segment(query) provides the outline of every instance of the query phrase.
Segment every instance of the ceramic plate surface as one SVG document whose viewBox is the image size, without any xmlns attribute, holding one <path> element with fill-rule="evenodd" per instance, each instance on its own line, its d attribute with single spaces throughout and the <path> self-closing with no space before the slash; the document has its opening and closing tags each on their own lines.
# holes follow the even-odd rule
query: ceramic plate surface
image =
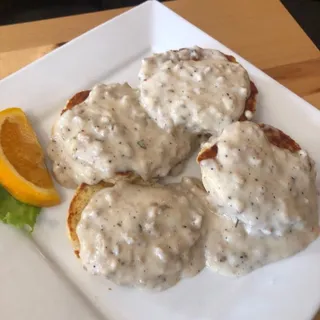
<svg viewBox="0 0 320 320">
<path fill-rule="evenodd" d="M 171 289 L 160 293 L 154 293 L 119 287 L 106 280 L 92 276 L 85 272 L 73 253 L 66 231 L 66 213 L 73 192 L 59 188 L 63 198 L 62 205 L 42 211 L 32 238 L 6 225 L 0 225 L 0 253 L 1 261 L 0 284 L 0 319 L 22 320 L 93 319 L 124 320 L 205 320 L 210 319 L 229 320 L 238 319 L 255 320 L 284 319 L 297 320 L 310 319 L 320 305 L 320 238 L 297 256 L 267 266 L 239 279 L 228 278 L 205 270 L 193 278 L 184 280 Z M 257 120 L 276 126 L 292 136 L 315 160 L 320 173 L 320 112 L 223 45 L 159 3 L 150 1 L 88 32 L 12 75 L 0 81 L 0 109 L 17 105 L 25 110 L 38 134 L 43 146 L 47 145 L 51 128 L 66 100 L 76 92 L 91 87 L 98 82 L 128 82 L 135 87 L 138 83 L 138 72 L 142 58 L 152 53 L 196 45 L 216 49 L 235 56 L 249 72 L 259 91 Z M 200 170 L 192 159 L 184 175 L 199 176 Z"/>
</svg>

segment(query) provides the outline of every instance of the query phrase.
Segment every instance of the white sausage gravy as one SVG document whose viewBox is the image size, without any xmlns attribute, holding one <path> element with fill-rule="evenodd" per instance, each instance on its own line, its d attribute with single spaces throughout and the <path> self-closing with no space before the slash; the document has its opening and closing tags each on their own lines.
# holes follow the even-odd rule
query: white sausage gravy
<svg viewBox="0 0 320 320">
<path fill-rule="evenodd" d="M 195 47 L 190 49 L 184 49 L 156 54 L 143 60 L 139 75 L 141 94 L 141 103 L 148 113 L 160 127 L 169 130 L 177 126 L 183 126 L 192 132 L 217 136 L 229 124 L 239 119 L 245 108 L 246 101 L 250 93 L 250 81 L 247 71 L 239 64 L 228 60 L 220 51 Z M 252 114 L 249 110 L 245 115 L 251 120 Z"/>
<path fill-rule="evenodd" d="M 291 152 L 285 149 L 280 149 L 269 142 L 259 126 L 251 122 L 237 122 L 227 127 L 219 138 L 211 140 L 203 146 L 201 153 L 216 145 L 216 157 L 200 161 L 203 182 L 208 194 L 207 198 L 217 215 L 210 215 L 205 252 L 207 263 L 213 270 L 225 274 L 242 275 L 264 265 L 297 253 L 306 247 L 319 236 L 317 201 L 315 182 L 316 174 L 314 164 L 305 151 Z"/>
<path fill-rule="evenodd" d="M 73 188 L 82 183 L 93 185 L 125 173 L 132 172 L 147 180 L 166 176 L 187 158 L 200 137 L 211 138 L 203 144 L 200 154 L 216 146 L 216 156 L 199 161 L 204 188 L 197 179 L 183 178 L 180 183 L 164 185 L 141 182 L 132 183 L 121 181 L 96 193 L 83 211 L 76 230 L 80 245 L 80 258 L 85 269 L 94 274 L 101 275 L 121 285 L 161 290 L 171 287 L 184 277 L 194 276 L 206 265 L 215 271 L 227 275 L 242 275 L 262 266 L 294 254 L 308 246 L 318 235 L 318 217 L 315 181 L 316 175 L 314 163 L 304 150 L 293 152 L 278 147 L 270 143 L 259 126 L 251 122 L 236 122 L 244 114 L 248 120 L 254 116 L 250 110 L 244 111 L 250 92 L 250 81 L 247 71 L 239 64 L 231 61 L 218 50 L 195 48 L 156 54 L 143 60 L 139 75 L 140 86 L 138 91 L 126 84 L 96 85 L 85 101 L 64 112 L 54 126 L 48 153 L 53 162 L 53 171 L 58 181 L 64 186 Z"/>
<path fill-rule="evenodd" d="M 265 265 L 293 255 L 304 249 L 313 241 L 317 239 L 319 231 L 317 226 L 300 228 L 293 228 L 286 231 L 280 236 L 275 234 L 267 235 L 261 231 L 250 233 L 242 222 L 233 220 L 226 217 L 221 217 L 215 214 L 209 222 L 205 252 L 207 265 L 214 271 L 224 275 L 233 276 L 239 276 L 244 275 L 256 269 Z"/>
<path fill-rule="evenodd" d="M 54 127 L 52 137 L 48 149 L 48 153 L 53 162 L 53 171 L 58 181 L 64 186 L 73 188 L 83 182 L 91 185 L 114 177 L 117 173 L 134 172 L 146 180 L 153 178 L 166 176 L 172 168 L 187 157 L 191 149 L 192 137 L 181 128 L 168 132 L 158 127 L 139 104 L 139 91 L 133 89 L 127 84 L 122 84 L 105 85 L 101 84 L 94 87 L 85 101 L 66 111 L 61 115 Z"/>
<path fill-rule="evenodd" d="M 201 234 L 202 234 L 203 219 L 206 212 L 205 197 L 206 193 L 202 187 L 201 183 L 189 178 L 185 178 L 179 183 L 165 186 L 157 185 L 130 184 L 123 181 L 117 183 L 114 187 L 106 188 L 95 194 L 83 212 L 76 231 L 80 242 L 80 257 L 85 268 L 91 273 L 105 276 L 114 282 L 122 285 L 160 289 L 165 289 L 175 284 L 183 277 L 196 275 L 205 266 Z"/>
<path fill-rule="evenodd" d="M 83 212 L 76 231 L 80 242 L 80 257 L 85 268 L 91 273 L 105 276 L 117 284 L 163 290 L 173 285 L 186 276 L 192 276 L 199 272 L 205 264 L 215 271 L 225 275 L 243 275 L 269 263 L 285 258 L 302 250 L 318 237 L 318 222 L 314 164 L 304 151 L 292 152 L 276 147 L 266 139 L 259 125 L 249 122 L 236 122 L 225 129 L 219 138 L 213 139 L 204 145 L 202 151 L 217 145 L 216 157 L 199 162 L 207 194 L 196 179 L 184 178 L 181 183 L 168 185 L 132 184 L 122 181 L 95 194 Z"/>
<path fill-rule="evenodd" d="M 224 215 L 232 219 L 242 221 L 249 232 L 259 230 L 266 234 L 275 234 L 280 236 L 285 232 L 293 228 L 302 229 L 309 226 L 314 226 L 318 220 L 317 210 L 316 173 L 313 160 L 309 157 L 305 151 L 292 152 L 286 149 L 282 149 L 270 143 L 266 138 L 261 128 L 256 123 L 245 121 L 247 122 L 237 122 L 227 127 L 217 139 L 211 139 L 203 145 L 203 150 L 216 145 L 218 151 L 215 159 L 207 159 L 200 162 L 203 183 L 209 194 L 209 200 L 217 209 L 218 215 Z"/>
</svg>

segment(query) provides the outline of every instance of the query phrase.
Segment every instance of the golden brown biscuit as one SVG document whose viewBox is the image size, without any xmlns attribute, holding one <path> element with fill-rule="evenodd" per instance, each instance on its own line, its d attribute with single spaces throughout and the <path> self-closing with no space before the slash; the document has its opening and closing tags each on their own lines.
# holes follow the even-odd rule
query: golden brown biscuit
<svg viewBox="0 0 320 320">
<path fill-rule="evenodd" d="M 103 189 L 107 187 L 112 187 L 113 185 L 112 183 L 100 182 L 99 184 L 91 186 L 83 183 L 76 190 L 72 200 L 69 207 L 67 221 L 67 227 L 69 235 L 70 240 L 71 240 L 75 255 L 79 258 L 79 253 L 80 247 L 79 240 L 76 232 L 76 228 L 81 218 L 82 212 L 87 205 L 94 194 Z"/>
<path fill-rule="evenodd" d="M 84 90 L 86 91 L 81 91 L 77 93 L 69 99 L 66 105 L 62 111 L 61 110 L 61 115 L 66 111 L 71 109 L 77 105 L 85 101 L 89 95 L 90 94 L 90 90 Z"/>
</svg>

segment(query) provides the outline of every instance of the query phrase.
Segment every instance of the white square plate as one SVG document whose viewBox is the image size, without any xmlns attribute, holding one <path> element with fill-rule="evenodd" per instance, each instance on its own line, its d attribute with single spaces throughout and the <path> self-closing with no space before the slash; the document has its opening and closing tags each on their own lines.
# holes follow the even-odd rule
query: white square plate
<svg viewBox="0 0 320 320">
<path fill-rule="evenodd" d="M 85 272 L 75 257 L 67 236 L 65 223 L 67 210 L 72 193 L 59 188 L 64 200 L 60 206 L 42 212 L 32 238 L 6 225 L 0 225 L 0 253 L 1 261 L 0 284 L 0 319 L 22 320 L 27 319 L 38 320 L 77 319 L 156 320 L 173 319 L 177 320 L 234 319 L 282 319 L 310 319 L 320 305 L 320 238 L 307 249 L 294 257 L 267 266 L 239 279 L 224 277 L 205 270 L 195 277 L 181 281 L 178 285 L 164 292 L 154 293 L 119 287 L 106 280 L 92 276 Z M 126 81 L 135 86 L 138 82 L 137 76 L 141 59 L 152 52 L 197 45 L 217 49 L 235 56 L 247 69 L 260 91 L 256 119 L 280 128 L 290 135 L 307 150 L 316 161 L 320 173 L 320 112 L 233 52 L 159 3 L 151 1 L 144 4 L 90 31 L 0 82 L 0 109 L 17 105 L 26 111 L 39 136 L 43 146 L 47 144 L 51 127 L 65 101 L 76 92 L 90 87 L 97 82 Z M 193 163 L 184 174 L 199 175 L 198 167 Z"/>
</svg>

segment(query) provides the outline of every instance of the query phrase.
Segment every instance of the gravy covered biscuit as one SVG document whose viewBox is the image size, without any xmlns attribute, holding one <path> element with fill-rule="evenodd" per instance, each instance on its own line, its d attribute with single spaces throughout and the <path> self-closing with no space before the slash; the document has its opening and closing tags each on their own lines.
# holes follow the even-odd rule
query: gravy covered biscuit
<svg viewBox="0 0 320 320">
<path fill-rule="evenodd" d="M 316 174 L 313 160 L 291 138 L 279 130 L 269 126 L 256 124 L 251 122 L 237 122 L 225 128 L 219 138 L 209 140 L 203 147 L 198 156 L 203 182 L 208 194 L 207 198 L 217 215 L 212 215 L 209 223 L 208 236 L 206 242 L 206 257 L 207 263 L 213 270 L 225 274 L 242 275 L 266 264 L 292 255 L 302 250 L 318 237 L 318 220 L 316 187 L 315 182 Z"/>
<path fill-rule="evenodd" d="M 112 186 L 93 191 L 91 198 L 85 207 L 81 208 L 83 202 L 81 198 L 87 198 L 88 190 L 81 189 L 74 201 L 79 203 L 76 220 L 74 210 L 70 220 L 77 221 L 76 232 L 80 250 L 79 255 L 85 269 L 90 273 L 104 276 L 118 284 L 153 289 L 163 290 L 177 283 L 181 278 L 197 274 L 205 266 L 202 242 L 202 233 L 203 221 L 207 208 L 204 197 L 206 193 L 200 184 L 189 178 L 184 178 L 180 183 L 164 186 L 156 184 L 152 185 L 138 182 L 132 183 L 121 181 Z"/>
<path fill-rule="evenodd" d="M 203 147 L 198 157 L 202 174 L 203 182 L 212 204 L 217 207 L 220 214 L 243 222 L 248 229 L 257 229 L 267 234 L 275 234 L 280 235 L 287 230 L 293 227 L 303 227 L 313 225 L 317 222 L 317 200 L 315 180 L 316 174 L 314 163 L 307 153 L 301 149 L 293 140 L 277 129 L 272 129 L 273 135 L 270 131 L 271 127 L 263 126 L 250 122 L 237 122 L 227 127 L 219 138 L 209 140 Z M 285 148 L 281 146 L 281 140 L 285 142 Z M 275 141 L 280 142 L 276 146 Z M 215 152 L 215 156 L 209 154 Z"/>
<path fill-rule="evenodd" d="M 170 133 L 160 128 L 148 115 L 139 103 L 139 91 L 131 88 L 128 84 L 101 85 L 94 86 L 90 92 L 84 91 L 76 95 L 70 100 L 54 127 L 50 144 L 48 148 L 49 157 L 53 160 L 53 171 L 58 181 L 64 186 L 73 188 L 82 183 L 93 185 L 101 181 L 105 181 L 120 175 L 128 175 L 129 171 L 134 173 L 146 180 L 167 175 L 172 168 L 187 157 L 191 150 L 192 138 L 184 129 L 178 128 Z"/>
<path fill-rule="evenodd" d="M 229 124 L 240 119 L 244 120 L 252 118 L 255 108 L 257 90 L 255 86 L 250 80 L 247 72 L 233 57 L 225 55 L 219 51 L 195 47 L 155 54 L 143 60 L 139 75 L 141 94 L 141 102 L 152 119 L 162 128 L 169 130 L 179 125 L 186 128 L 193 133 L 208 134 L 216 136 Z"/>
</svg>

